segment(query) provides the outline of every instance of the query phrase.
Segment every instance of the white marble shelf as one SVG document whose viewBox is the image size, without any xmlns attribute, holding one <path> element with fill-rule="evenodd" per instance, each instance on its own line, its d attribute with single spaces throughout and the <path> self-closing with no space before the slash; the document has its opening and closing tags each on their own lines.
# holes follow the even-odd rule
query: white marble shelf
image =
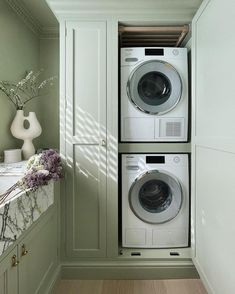
<svg viewBox="0 0 235 294">
<path fill-rule="evenodd" d="M 0 255 L 16 240 L 20 237 L 20 235 L 32 225 L 54 202 L 54 185 L 52 180 L 49 185 L 43 186 L 34 192 L 33 191 L 27 192 L 23 192 L 10 199 L 10 201 L 6 200 L 0 207 Z M 0 176 L 1 182 L 8 181 L 6 184 L 7 188 L 9 185 L 9 178 Z M 20 176 L 16 177 L 16 175 L 11 184 L 16 183 Z"/>
</svg>

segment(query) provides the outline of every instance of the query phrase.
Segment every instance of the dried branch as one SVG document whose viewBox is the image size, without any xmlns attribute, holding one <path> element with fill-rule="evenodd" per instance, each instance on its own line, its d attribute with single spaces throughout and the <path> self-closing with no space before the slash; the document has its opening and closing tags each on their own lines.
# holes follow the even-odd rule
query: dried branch
<svg viewBox="0 0 235 294">
<path fill-rule="evenodd" d="M 32 71 L 26 74 L 26 76 L 18 82 L 16 83 L 5 81 L 0 81 L 0 89 L 14 105 L 16 109 L 23 109 L 26 104 L 30 101 L 38 97 L 42 96 L 44 95 L 40 94 L 41 90 L 49 86 L 53 86 L 53 80 L 58 78 L 54 76 L 40 82 L 39 83 L 39 78 L 42 72 L 42 70 L 39 71 L 35 73 Z"/>
</svg>

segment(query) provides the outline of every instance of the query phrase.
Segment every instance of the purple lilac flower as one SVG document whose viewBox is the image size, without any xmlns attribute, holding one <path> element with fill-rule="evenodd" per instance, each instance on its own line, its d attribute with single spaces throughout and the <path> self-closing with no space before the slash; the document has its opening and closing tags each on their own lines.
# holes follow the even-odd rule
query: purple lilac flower
<svg viewBox="0 0 235 294">
<path fill-rule="evenodd" d="M 31 172 L 26 174 L 23 179 L 23 185 L 27 188 L 29 188 L 35 190 L 40 186 L 47 185 L 50 179 L 47 174 L 40 171 L 33 171 Z"/>
<path fill-rule="evenodd" d="M 54 180 L 60 180 L 58 179 L 62 178 L 62 167 L 60 155 L 59 156 L 58 152 L 52 149 L 47 150 L 43 151 L 40 160 L 41 163 L 44 167 L 44 169 L 49 171 L 50 178 Z"/>
<path fill-rule="evenodd" d="M 25 190 L 29 189 L 34 191 L 38 189 L 40 186 L 47 185 L 51 179 L 55 180 L 59 180 L 63 177 L 62 172 L 62 165 L 60 156 L 57 151 L 52 149 L 44 151 L 39 155 L 39 161 L 34 158 L 32 158 L 25 176 L 14 185 L 5 192 L 4 194 L 0 195 L 0 205 L 8 198 L 12 191 L 18 188 Z"/>
</svg>

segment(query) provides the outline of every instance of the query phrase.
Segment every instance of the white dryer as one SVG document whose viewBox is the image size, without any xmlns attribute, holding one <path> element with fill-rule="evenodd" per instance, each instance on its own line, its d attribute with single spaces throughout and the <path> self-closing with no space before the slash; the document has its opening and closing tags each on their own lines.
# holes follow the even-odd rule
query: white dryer
<svg viewBox="0 0 235 294">
<path fill-rule="evenodd" d="M 121 142 L 129 142 L 133 141 L 138 142 L 185 142 L 188 138 L 188 75 L 187 52 L 187 48 L 121 48 L 121 83 L 120 87 L 121 103 Z"/>
<path fill-rule="evenodd" d="M 164 248 L 185 247 L 189 247 L 189 177 L 188 154 L 122 154 L 122 246 L 133 248 Z"/>
</svg>

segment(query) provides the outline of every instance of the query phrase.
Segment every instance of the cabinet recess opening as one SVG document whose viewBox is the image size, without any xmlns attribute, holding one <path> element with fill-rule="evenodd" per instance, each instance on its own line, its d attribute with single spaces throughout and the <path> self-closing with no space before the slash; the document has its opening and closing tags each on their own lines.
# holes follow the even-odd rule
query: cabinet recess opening
<svg viewBox="0 0 235 294">
<path fill-rule="evenodd" d="M 119 25 L 119 35 L 120 47 L 176 47 L 180 47 L 182 43 L 185 39 L 189 31 L 189 25 L 171 26 L 129 26 Z"/>
</svg>

